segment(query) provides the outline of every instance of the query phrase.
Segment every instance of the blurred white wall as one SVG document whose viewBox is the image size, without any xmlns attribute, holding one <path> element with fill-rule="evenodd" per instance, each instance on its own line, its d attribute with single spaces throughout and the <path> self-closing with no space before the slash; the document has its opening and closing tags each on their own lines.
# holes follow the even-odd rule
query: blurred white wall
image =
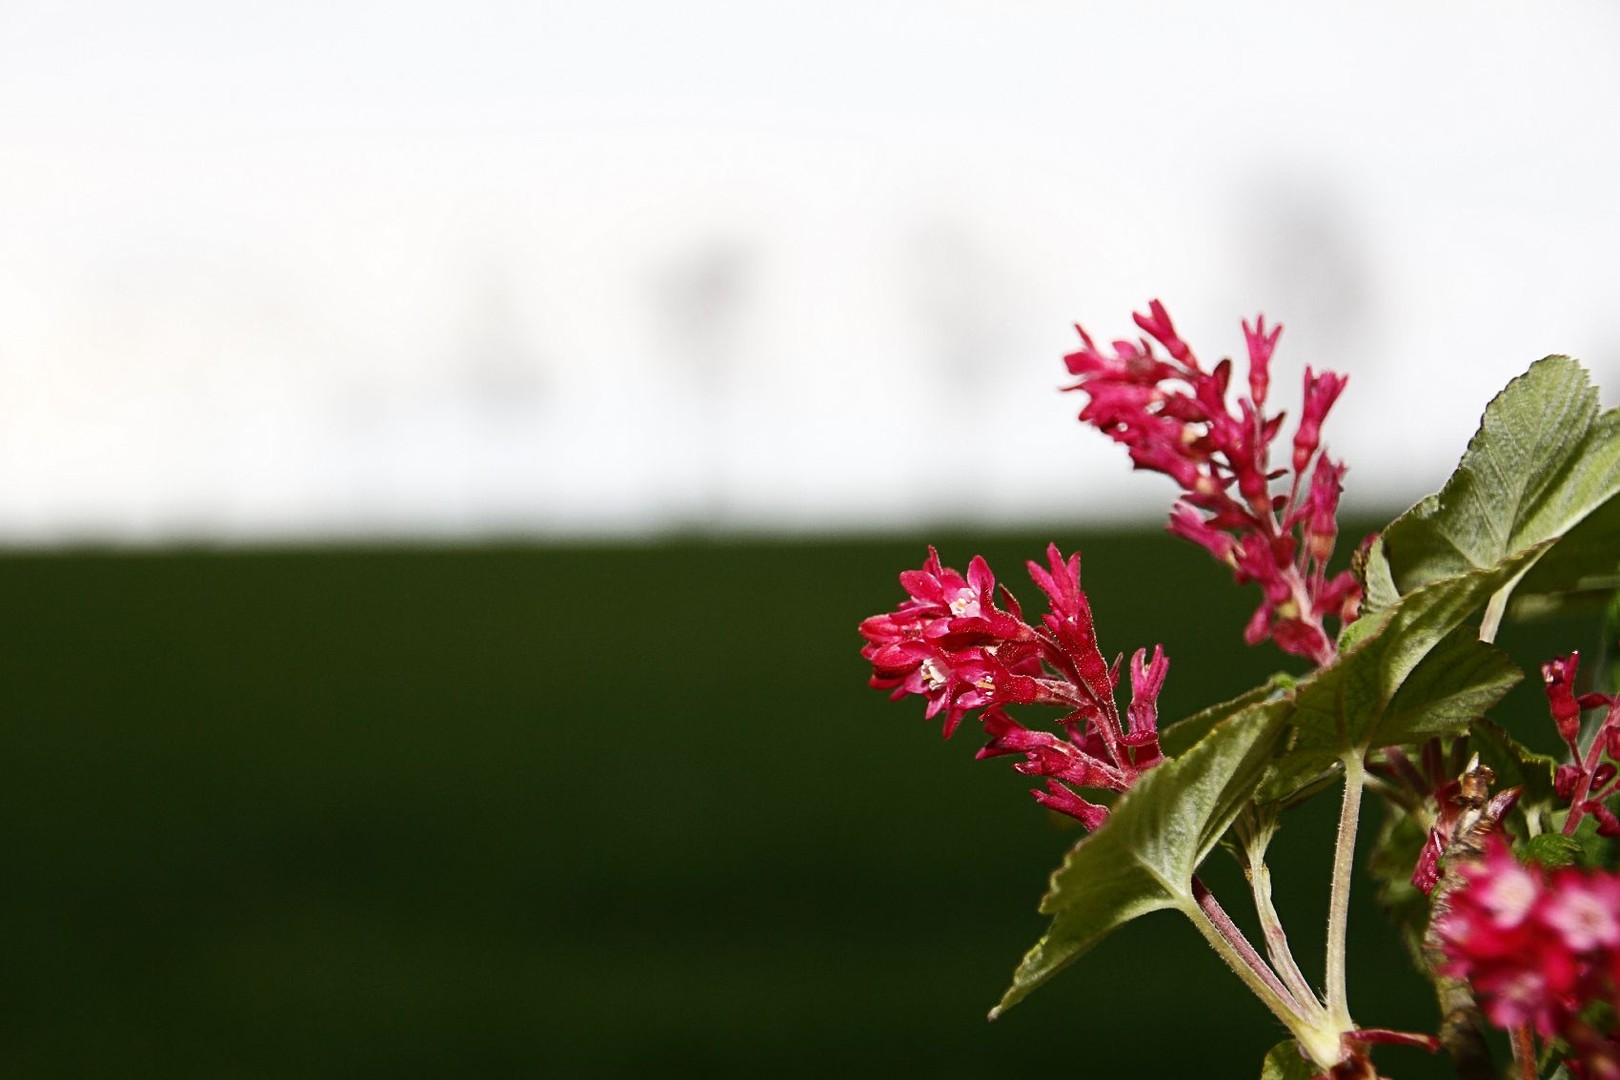
<svg viewBox="0 0 1620 1080">
<path fill-rule="evenodd" d="M 1287 325 L 1276 378 L 1286 393 L 1306 363 L 1352 373 L 1326 438 L 1351 464 L 1349 499 L 1364 508 L 1408 501 L 1444 479 L 1490 395 L 1537 356 L 1560 350 L 1586 358 L 1613 401 L 1620 388 L 1620 8 L 1608 2 L 1379 4 L 944 2 L 597 4 L 285 2 L 273 5 L 0 2 L 0 542 L 222 540 L 346 536 L 637 533 L 669 529 L 901 527 L 927 521 L 1094 521 L 1163 514 L 1169 482 L 1129 473 L 1119 449 L 1073 423 L 1076 400 L 1056 394 L 1075 319 L 1107 337 L 1128 331 L 1130 310 L 1159 295 L 1207 360 L 1242 348 L 1238 320 L 1259 310 Z"/>
</svg>

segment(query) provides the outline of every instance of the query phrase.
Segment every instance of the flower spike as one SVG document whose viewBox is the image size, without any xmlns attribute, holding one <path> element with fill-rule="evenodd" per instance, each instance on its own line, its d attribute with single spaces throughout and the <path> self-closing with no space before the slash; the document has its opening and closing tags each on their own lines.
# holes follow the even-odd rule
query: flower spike
<svg viewBox="0 0 1620 1080">
<path fill-rule="evenodd" d="M 1289 470 L 1272 470 L 1269 451 L 1280 432 L 1284 415 L 1265 413 L 1271 378 L 1270 365 L 1282 327 L 1267 327 L 1263 317 L 1243 326 L 1248 354 L 1248 396 L 1227 404 L 1233 363 L 1226 359 L 1207 371 L 1177 332 L 1163 304 L 1155 299 L 1134 321 L 1147 336 L 1136 342 L 1115 342 L 1109 355 L 1081 328 L 1082 348 L 1064 357 L 1068 370 L 1078 381 L 1065 389 L 1084 391 L 1087 397 L 1079 418 L 1125 446 L 1134 466 L 1170 476 L 1185 493 L 1171 512 L 1169 531 L 1201 545 L 1233 569 L 1239 583 L 1259 583 L 1264 597 L 1244 635 L 1251 644 L 1270 637 L 1284 650 L 1326 665 L 1337 653 L 1322 620 L 1351 621 L 1359 611 L 1360 587 L 1348 571 L 1329 579 L 1325 570 L 1337 538 L 1336 515 L 1345 467 L 1319 451 L 1322 424 L 1347 381 L 1338 373 L 1305 371 L 1302 418 L 1293 438 Z M 1273 494 L 1272 483 L 1292 472 L 1287 494 Z"/>
<path fill-rule="evenodd" d="M 989 741 L 977 754 L 983 758 L 1019 753 L 1025 758 L 1014 767 L 1026 775 L 1048 778 L 1046 787 L 1032 792 L 1038 802 L 1096 829 L 1107 817 L 1107 807 L 1082 798 L 1074 788 L 1124 791 L 1162 759 L 1157 726 L 1157 699 L 1170 665 L 1159 645 L 1148 660 L 1146 650 L 1137 650 L 1130 667 L 1132 698 L 1123 724 L 1114 697 L 1120 662 L 1109 665 L 1099 651 L 1091 608 L 1080 583 L 1080 554 L 1065 557 L 1051 544 L 1045 566 L 1029 563 L 1031 577 L 1047 598 L 1049 609 L 1036 626 L 1025 622 L 1016 599 L 1002 586 L 1005 608 L 996 606 L 994 577 L 982 558 L 974 557 L 965 576 L 942 565 L 933 547 L 920 570 L 903 571 L 899 578 L 909 597 L 895 611 L 865 619 L 859 628 L 867 643 L 861 652 L 874 666 L 870 682 L 896 699 L 912 694 L 925 698 L 928 718 L 942 714 L 947 738 L 968 714 L 979 711 Z M 1043 705 L 1063 708 L 1062 735 L 1027 728 L 1006 711 L 1006 706 Z"/>
</svg>

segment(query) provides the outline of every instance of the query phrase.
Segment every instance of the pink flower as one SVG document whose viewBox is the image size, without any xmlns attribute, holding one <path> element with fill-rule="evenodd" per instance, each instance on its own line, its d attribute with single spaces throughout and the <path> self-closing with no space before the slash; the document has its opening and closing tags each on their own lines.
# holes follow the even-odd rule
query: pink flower
<svg viewBox="0 0 1620 1080">
<path fill-rule="evenodd" d="M 1348 571 L 1329 579 L 1325 573 L 1336 539 L 1336 515 L 1345 467 L 1319 453 L 1321 425 L 1346 383 L 1343 376 L 1306 370 L 1301 421 L 1293 439 L 1289 493 L 1273 495 L 1272 484 L 1290 470 L 1271 470 L 1268 450 L 1280 432 L 1284 414 L 1265 414 L 1271 362 L 1281 327 L 1267 328 L 1262 317 L 1243 326 L 1249 359 L 1248 396 L 1227 404 L 1233 362 L 1225 360 L 1206 371 L 1176 330 L 1164 306 L 1156 300 L 1134 318 L 1146 338 L 1115 342 L 1107 353 L 1079 326 L 1082 347 L 1064 360 L 1087 399 L 1079 418 L 1125 446 L 1135 467 L 1169 475 L 1185 493 L 1171 513 L 1170 531 L 1198 543 L 1232 568 L 1239 583 L 1257 582 L 1264 596 L 1244 635 L 1252 644 L 1270 636 L 1283 649 L 1325 665 L 1336 653 L 1323 624 L 1323 618 L 1353 619 L 1359 610 L 1360 588 Z M 1169 355 L 1156 354 L 1155 342 Z"/>
<path fill-rule="evenodd" d="M 1560 1039 L 1571 1048 L 1569 1064 L 1577 1076 L 1607 1076 L 1609 1068 L 1620 1067 L 1620 1032 L 1598 1030 L 1589 1023 L 1586 1007 L 1602 1001 L 1620 1007 L 1620 875 L 1564 868 L 1548 877 L 1540 868 L 1520 866 L 1498 833 L 1490 834 L 1484 857 L 1460 867 L 1460 883 L 1434 922 L 1444 958 L 1442 972 L 1468 981 L 1488 1019 L 1502 1028 L 1530 1027 L 1544 1039 Z"/>
<path fill-rule="evenodd" d="M 1579 652 L 1574 652 L 1567 656 L 1546 661 L 1541 668 L 1550 709 L 1559 733 L 1576 757 L 1580 756 L 1575 742 L 1579 727 L 1580 707 L 1576 700 L 1573 687 L 1579 664 Z"/>
<path fill-rule="evenodd" d="M 1620 877 L 1601 875 L 1590 876 L 1571 870 L 1563 870 L 1554 876 L 1552 892 L 1541 908 L 1541 918 L 1561 935 L 1563 942 L 1572 952 L 1584 953 L 1598 948 L 1613 949 L 1620 945 Z"/>
<path fill-rule="evenodd" d="M 1551 660 L 1542 665 L 1545 690 L 1554 722 L 1570 753 L 1571 761 L 1558 766 L 1554 775 L 1555 793 L 1572 804 L 1563 827 L 1564 835 L 1573 835 L 1584 815 L 1594 816 L 1600 836 L 1620 836 L 1620 821 L 1606 803 L 1620 791 L 1620 772 L 1614 760 L 1620 748 L 1620 696 L 1591 693 L 1577 696 L 1573 689 L 1579 666 L 1579 653 Z M 1582 710 L 1607 709 L 1607 713 L 1584 747 L 1578 742 Z"/>
<path fill-rule="evenodd" d="M 908 597 L 893 611 L 864 620 L 859 629 L 866 641 L 861 653 L 872 665 L 871 686 L 889 690 L 895 700 L 911 694 L 925 698 L 928 718 L 944 714 L 944 735 L 950 736 L 965 716 L 979 710 L 989 740 L 978 757 L 1023 754 L 1017 771 L 1047 779 L 1047 787 L 1033 791 L 1037 801 L 1094 828 L 1106 818 L 1107 808 L 1080 797 L 1075 788 L 1124 791 L 1160 760 L 1156 701 L 1169 667 L 1161 646 L 1149 658 L 1139 649 L 1131 661 L 1132 701 L 1122 722 L 1115 699 L 1120 660 L 1108 665 L 1099 651 L 1091 609 L 1080 583 L 1080 555 L 1064 558 L 1054 544 L 1047 549 L 1047 565 L 1029 564 L 1030 575 L 1047 598 L 1049 609 L 1036 627 L 1025 621 L 1016 598 L 997 584 L 983 558 L 973 558 L 966 576 L 943 566 L 932 547 L 922 568 L 899 575 Z M 1005 711 L 1016 704 L 1062 707 L 1061 735 L 1029 729 Z"/>
</svg>

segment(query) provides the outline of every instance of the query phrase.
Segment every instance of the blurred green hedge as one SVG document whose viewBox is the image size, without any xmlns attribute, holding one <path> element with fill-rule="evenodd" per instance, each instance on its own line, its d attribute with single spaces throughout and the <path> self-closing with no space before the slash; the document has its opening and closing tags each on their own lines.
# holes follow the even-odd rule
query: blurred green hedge
<svg viewBox="0 0 1620 1080">
<path fill-rule="evenodd" d="M 1173 914 L 1145 918 L 995 1025 L 983 1017 L 1044 921 L 1034 912 L 1046 875 L 1075 837 L 1034 804 L 1005 762 L 975 762 L 972 725 L 947 744 L 916 702 L 893 704 L 866 687 L 855 624 L 900 599 L 896 572 L 922 562 L 922 541 L 672 543 L 644 547 L 6 555 L 0 559 L 0 689 L 7 717 L 0 765 L 1 941 L 0 1071 L 9 1076 L 310 1077 L 900 1074 L 1251 1077 L 1280 1031 Z M 1079 548 L 1107 655 L 1163 641 L 1173 663 L 1162 704 L 1166 722 L 1262 680 L 1282 658 L 1239 640 L 1253 600 L 1200 551 L 1155 532 L 1056 537 Z M 1365 1023 L 1429 1027 L 1434 1011 L 1362 888 L 1353 932 L 1352 1006 Z M 1335 806 L 1308 808 L 1278 854 L 1279 901 L 1315 959 Z M 984 551 L 1002 578 L 1030 595 L 1021 562 L 1039 556 L 1047 537 L 943 538 L 947 563 Z M 1392 1051 L 1386 1067 L 1400 1076 L 1444 1075 L 1414 1052 Z M 1236 873 L 1221 860 L 1211 874 L 1233 910 L 1248 908 Z"/>
</svg>

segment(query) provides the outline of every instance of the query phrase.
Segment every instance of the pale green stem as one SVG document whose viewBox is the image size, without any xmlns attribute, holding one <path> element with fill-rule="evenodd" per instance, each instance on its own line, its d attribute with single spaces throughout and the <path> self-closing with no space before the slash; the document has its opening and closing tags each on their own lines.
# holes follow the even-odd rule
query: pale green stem
<svg viewBox="0 0 1620 1080">
<path fill-rule="evenodd" d="M 1510 585 L 1494 593 L 1488 603 L 1483 615 L 1479 632 L 1479 640 L 1488 643 L 1493 643 L 1504 615 L 1513 582 Z"/>
<path fill-rule="evenodd" d="M 1195 883 L 1195 895 L 1180 906 L 1182 911 L 1226 964 L 1289 1031 L 1317 1064 L 1326 1069 L 1336 1064 L 1341 1054 L 1341 1037 L 1345 1030 L 1330 1029 L 1321 1019 L 1305 1016 L 1299 1004 L 1248 944 L 1206 889 L 1198 889 Z"/>
<path fill-rule="evenodd" d="M 1257 860 L 1250 868 L 1249 873 L 1255 903 L 1269 957 L 1278 975 L 1303 1010 L 1318 1019 L 1325 1015 L 1313 989 L 1299 968 L 1290 948 L 1285 931 L 1273 903 L 1269 867 L 1262 861 Z"/>
<path fill-rule="evenodd" d="M 1360 752 L 1352 752 L 1344 758 L 1345 786 L 1336 842 L 1328 916 L 1326 966 L 1326 1004 L 1328 1015 L 1333 1022 L 1348 1028 L 1350 1023 L 1347 1001 L 1346 968 L 1346 946 L 1349 898 L 1365 766 Z"/>
<path fill-rule="evenodd" d="M 1242 846 L 1244 873 L 1249 882 L 1271 965 L 1304 1012 L 1319 1021 L 1325 1014 L 1314 990 L 1300 970 L 1289 945 L 1286 934 L 1273 902 L 1271 876 L 1266 860 L 1266 854 L 1276 829 L 1275 815 L 1261 815 L 1253 811 L 1244 811 L 1233 828 Z"/>
</svg>

